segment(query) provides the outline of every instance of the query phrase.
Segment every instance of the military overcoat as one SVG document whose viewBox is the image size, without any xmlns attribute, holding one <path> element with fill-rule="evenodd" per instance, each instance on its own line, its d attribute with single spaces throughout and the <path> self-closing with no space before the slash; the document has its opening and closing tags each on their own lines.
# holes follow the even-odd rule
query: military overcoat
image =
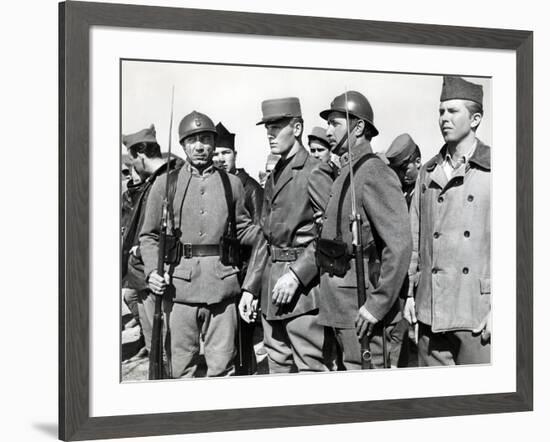
<svg viewBox="0 0 550 442">
<path fill-rule="evenodd" d="M 364 247 L 364 259 L 365 279 L 367 292 L 366 309 L 380 321 L 394 306 L 407 272 L 411 253 L 411 235 L 406 203 L 396 174 L 378 157 L 372 157 L 359 167 L 354 176 L 354 186 L 356 197 L 356 206 L 362 220 L 362 235 Z M 350 268 L 343 277 L 322 273 L 320 285 L 321 304 L 319 322 L 324 325 L 339 328 L 354 328 L 358 309 L 357 282 L 355 259 L 351 259 Z M 337 225 L 338 207 L 346 178 L 349 174 L 349 160 L 354 164 L 367 154 L 372 154 L 372 149 L 369 142 L 364 142 L 353 147 L 351 160 L 347 153 L 342 157 L 340 174 L 333 184 L 324 216 L 321 237 L 333 240 L 337 237 Z M 350 226 L 351 202 L 351 194 L 349 189 L 344 195 L 341 217 L 342 241 L 347 244 L 349 254 L 353 252 Z M 380 265 L 379 277 L 370 278 L 378 281 L 376 286 L 369 282 L 370 264 Z"/>
<path fill-rule="evenodd" d="M 491 289 L 490 276 L 491 174 L 490 147 L 477 140 L 477 146 L 468 161 L 460 166 L 449 181 L 443 167 L 447 147 L 443 146 L 440 152 L 422 167 L 417 181 L 410 211 L 413 240 L 413 253 L 409 271 L 409 279 L 416 284 L 416 307 L 418 320 L 432 326 L 432 331 L 472 330 L 478 327 L 490 309 L 490 297 Z"/>
<path fill-rule="evenodd" d="M 261 223 L 264 236 L 270 247 L 283 248 L 300 248 L 304 250 L 295 261 L 281 262 L 273 262 L 271 256 L 267 259 L 263 274 L 261 307 L 268 320 L 285 319 L 318 309 L 317 291 L 318 287 L 318 270 L 315 258 L 314 241 L 318 233 L 315 216 L 324 210 L 332 183 L 330 167 L 311 156 L 302 145 L 283 170 L 275 183 L 274 173 L 270 174 L 265 187 Z M 295 273 L 301 284 L 291 303 L 284 307 L 278 308 L 272 304 L 272 291 L 277 281 L 289 268 Z"/>
</svg>

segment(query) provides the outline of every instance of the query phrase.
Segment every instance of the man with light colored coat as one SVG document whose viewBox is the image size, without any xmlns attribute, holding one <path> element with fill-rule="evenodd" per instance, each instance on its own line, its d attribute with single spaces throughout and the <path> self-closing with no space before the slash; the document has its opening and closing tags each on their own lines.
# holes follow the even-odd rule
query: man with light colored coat
<svg viewBox="0 0 550 442">
<path fill-rule="evenodd" d="M 491 346 L 490 252 L 491 214 L 491 149 L 475 136 L 483 116 L 483 90 L 481 86 L 457 77 L 444 77 L 439 110 L 439 124 L 445 143 L 438 154 L 422 166 L 417 180 L 410 211 L 413 240 L 413 251 L 409 272 L 409 294 L 405 307 L 405 315 L 412 323 L 419 322 L 418 354 L 420 366 L 489 363 Z"/>
</svg>

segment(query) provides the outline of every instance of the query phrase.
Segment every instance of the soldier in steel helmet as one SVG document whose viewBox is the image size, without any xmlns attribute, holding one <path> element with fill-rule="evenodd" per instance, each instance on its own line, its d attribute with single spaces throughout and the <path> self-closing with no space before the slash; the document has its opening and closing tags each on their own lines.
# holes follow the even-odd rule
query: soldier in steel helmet
<svg viewBox="0 0 550 442">
<path fill-rule="evenodd" d="M 314 243 L 317 233 L 314 214 L 324 209 L 332 181 L 328 165 L 312 157 L 302 144 L 303 121 L 299 99 L 295 97 L 266 100 L 262 102 L 262 118 L 258 125 L 265 125 L 271 153 L 281 156 L 266 182 L 261 221 L 262 232 L 268 243 L 268 258 L 265 268 L 257 269 L 263 272 L 263 281 L 261 293 L 261 316 L 264 333 L 264 346 L 267 352 L 270 373 L 287 373 L 295 371 L 328 371 L 322 351 L 325 341 L 324 328 L 317 323 L 318 309 L 318 273 L 314 253 Z M 245 293 L 239 307 L 243 316 L 252 308 L 254 300 Z"/>
<path fill-rule="evenodd" d="M 439 109 L 439 125 L 445 143 L 438 154 L 421 167 L 411 205 L 411 229 L 413 233 L 413 252 L 409 270 L 409 297 L 405 306 L 405 315 L 413 323 L 418 322 L 418 357 L 420 366 L 490 363 L 491 350 L 491 282 L 490 278 L 491 196 L 491 148 L 476 137 L 476 132 L 483 118 L 483 87 L 459 77 L 446 76 L 443 80 Z"/>
<path fill-rule="evenodd" d="M 179 138 L 186 155 L 186 162 L 180 170 L 170 175 L 169 186 L 173 212 L 169 218 L 172 230 L 179 236 L 176 258 L 164 275 L 157 274 L 158 244 L 162 202 L 166 189 L 166 178 L 157 180 L 152 188 L 140 237 L 140 241 L 148 286 L 156 295 L 162 295 L 165 320 L 165 346 L 173 378 L 196 376 L 199 349 L 199 338 L 203 340 L 208 376 L 224 376 L 234 373 L 236 314 L 235 298 L 242 292 L 238 277 L 239 270 L 234 253 L 236 249 L 231 231 L 240 243 L 252 247 L 250 263 L 253 268 L 256 259 L 265 260 L 265 245 L 259 227 L 254 225 L 244 205 L 244 190 L 239 178 L 213 167 L 213 159 L 217 132 L 212 120 L 205 114 L 194 111 L 182 118 L 179 127 Z M 260 284 L 260 275 L 248 271 L 241 288 L 257 296 Z"/>
<path fill-rule="evenodd" d="M 341 169 L 340 175 L 334 182 L 326 208 L 320 238 L 339 243 L 345 249 L 344 260 L 348 260 L 349 266 L 341 266 L 341 271 L 334 272 L 330 258 L 326 267 L 321 266 L 319 322 L 333 330 L 341 353 L 340 368 L 349 370 L 362 368 L 360 339 L 366 333 L 371 333 L 370 348 L 374 369 L 385 366 L 382 334 L 399 310 L 398 295 L 407 272 L 411 251 L 411 236 L 407 208 L 396 174 L 377 156 L 373 154 L 370 140 L 379 133 L 374 124 L 372 107 L 365 96 L 355 91 L 350 91 L 334 98 L 329 108 L 319 114 L 328 122 L 327 136 L 333 152 L 340 157 Z M 366 303 L 358 307 L 357 275 L 350 228 L 351 201 L 350 190 L 352 186 L 355 192 L 357 212 L 361 215 L 365 273 Z M 351 163 L 355 170 L 353 182 L 349 179 Z M 386 330 L 387 338 L 391 339 L 390 332 Z M 316 253 L 325 253 L 323 249 Z"/>
</svg>

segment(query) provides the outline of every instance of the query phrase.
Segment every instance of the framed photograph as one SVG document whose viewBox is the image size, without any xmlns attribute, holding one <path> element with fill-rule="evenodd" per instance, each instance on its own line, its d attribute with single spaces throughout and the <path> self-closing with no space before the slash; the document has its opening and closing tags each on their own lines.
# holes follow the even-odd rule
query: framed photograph
<svg viewBox="0 0 550 442">
<path fill-rule="evenodd" d="M 532 258 L 533 74 L 532 31 L 473 28 L 174 8 L 71 2 L 60 3 L 60 134 L 60 249 L 60 365 L 60 439 L 75 440 L 301 426 L 533 410 Z M 270 323 L 259 319 L 250 334 L 253 366 L 244 368 L 241 344 L 243 322 L 230 337 L 230 361 L 216 372 L 216 361 L 208 353 L 216 315 L 199 306 L 193 314 L 200 318 L 194 362 L 180 363 L 173 342 L 180 338 L 164 313 L 165 329 L 155 336 L 153 319 L 148 331 L 138 310 L 137 292 L 124 274 L 124 255 L 141 258 L 147 275 L 156 267 L 144 244 L 159 232 L 147 231 L 151 212 L 160 214 L 162 187 L 169 196 L 169 180 L 150 182 L 149 156 L 135 147 L 144 142 L 158 144 L 158 163 L 189 174 L 202 158 L 188 142 L 190 136 L 210 131 L 218 143 L 212 165 L 238 177 L 240 173 L 262 184 L 266 203 L 277 190 L 277 181 L 286 171 L 278 171 L 273 122 L 299 117 L 297 135 L 305 143 L 324 138 L 333 152 L 338 150 L 331 113 L 338 112 L 338 98 L 366 100 L 369 110 L 358 119 L 378 132 L 368 141 L 378 160 L 392 164 L 392 151 L 408 133 L 421 153 L 422 164 L 437 156 L 449 136 L 441 101 L 456 99 L 457 88 L 470 94 L 465 99 L 482 102 L 476 138 L 494 148 L 485 160 L 490 162 L 488 229 L 490 279 L 477 281 L 489 300 L 492 323 L 491 344 L 486 361 L 446 367 L 420 367 L 414 350 L 406 361 L 390 360 L 384 339 L 385 370 L 345 370 L 338 339 L 331 348 L 333 367 L 319 373 L 297 365 L 287 374 L 275 369 L 262 334 Z M 148 198 L 139 242 L 125 246 L 124 203 L 135 204 L 130 191 L 142 181 L 160 196 L 158 209 Z M 169 278 L 176 289 L 192 282 L 197 269 L 180 264 L 189 257 L 223 262 L 224 250 L 185 239 Z M 289 264 L 304 252 L 292 247 L 278 247 L 268 238 L 264 258 L 291 268 L 302 288 L 302 274 Z M 239 275 L 224 263 L 212 269 L 226 285 L 193 291 L 200 297 L 217 296 Z M 191 224 L 180 228 L 181 239 L 199 225 L 200 198 L 185 206 L 176 186 L 172 200 L 188 213 L 198 210 Z M 155 341 L 162 342 L 159 373 L 152 377 L 151 355 Z M 244 274 L 238 283 L 254 292 L 254 278 Z M 413 326 L 405 331 L 405 341 L 419 342 Z M 259 317 L 269 318 L 270 309 L 262 297 Z M 346 156 L 326 158 L 344 170 Z M 239 297 L 233 294 L 227 303 L 237 315 Z M 253 225 L 253 209 L 240 207 L 248 222 Z M 196 298 L 177 299 L 173 302 L 196 305 Z M 473 228 L 460 233 L 465 239 L 475 234 Z M 259 250 L 248 257 L 254 268 Z M 166 377 L 166 365 L 178 372 Z M 219 205 L 226 205 L 220 186 Z M 238 233 L 246 240 L 253 230 Z M 469 267 L 461 265 L 461 274 L 468 275 Z M 314 144 L 307 147 L 315 157 Z"/>
</svg>

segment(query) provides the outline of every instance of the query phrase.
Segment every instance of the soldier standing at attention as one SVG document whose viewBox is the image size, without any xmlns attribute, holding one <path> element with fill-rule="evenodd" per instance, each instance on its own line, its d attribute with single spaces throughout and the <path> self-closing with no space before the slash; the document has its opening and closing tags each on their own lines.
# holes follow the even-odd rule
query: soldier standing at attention
<svg viewBox="0 0 550 442">
<path fill-rule="evenodd" d="M 238 178 L 214 167 L 213 160 L 217 132 L 211 119 L 204 114 L 194 111 L 182 119 L 179 126 L 179 138 L 188 159 L 178 173 L 171 174 L 169 179 L 174 179 L 170 221 L 170 230 L 179 235 L 177 259 L 168 267 L 166 275 L 159 275 L 156 270 L 159 249 L 158 245 L 162 203 L 166 190 L 166 178 L 158 179 L 152 188 L 140 237 L 140 242 L 149 288 L 157 295 L 163 295 L 166 351 L 173 378 L 194 376 L 197 368 L 199 349 L 199 339 L 203 339 L 208 376 L 224 376 L 234 373 L 236 318 L 235 300 L 242 289 L 258 295 L 261 274 L 248 271 L 241 286 L 239 282 L 235 240 L 252 248 L 250 264 L 253 268 L 256 260 L 265 261 L 265 244 L 258 226 L 253 225 L 244 203 L 244 190 Z"/>
<path fill-rule="evenodd" d="M 297 97 L 284 98 L 262 101 L 262 119 L 257 125 L 264 124 L 272 153 L 281 156 L 266 182 L 261 222 L 263 233 L 268 243 L 269 256 L 263 272 L 263 282 L 261 292 L 262 323 L 264 331 L 264 345 L 267 352 L 270 373 L 288 373 L 294 371 L 326 371 L 323 353 L 325 338 L 324 328 L 317 323 L 318 309 L 318 271 L 314 254 L 314 241 L 318 233 L 313 215 L 324 209 L 331 187 L 330 167 L 309 155 L 302 143 L 303 123 L 300 103 Z M 250 309 L 253 301 L 252 296 L 244 292 L 240 306 L 240 310 Z"/>
<path fill-rule="evenodd" d="M 372 107 L 364 95 L 355 91 L 350 91 L 334 98 L 329 108 L 319 114 L 328 122 L 327 135 L 334 153 L 340 156 L 341 172 L 332 187 L 324 218 L 321 237 L 329 247 L 325 249 L 319 240 L 317 253 L 321 263 L 320 305 L 319 322 L 333 329 L 342 355 L 339 366 L 347 370 L 362 369 L 362 361 L 360 339 L 372 329 L 373 333 L 370 340 L 370 348 L 373 368 L 380 368 L 385 366 L 382 334 L 386 318 L 393 318 L 399 309 L 397 299 L 406 274 L 411 254 L 411 236 L 406 204 L 396 174 L 372 151 L 370 140 L 379 133 L 374 125 Z M 362 229 L 366 300 L 364 305 L 358 306 L 357 275 L 349 221 L 352 210 L 350 192 L 352 185 L 355 190 L 357 211 L 362 219 Z M 350 162 L 354 169 L 354 180 L 350 180 Z"/>
<path fill-rule="evenodd" d="M 409 296 L 405 308 L 405 315 L 410 321 L 419 323 L 418 353 L 420 366 L 490 363 L 491 315 L 490 289 L 491 181 L 491 149 L 475 136 L 483 116 L 483 87 L 458 77 L 445 76 L 443 82 L 439 110 L 439 125 L 445 143 L 438 154 L 421 167 L 410 209 L 413 240 L 413 252 L 409 270 Z"/>
</svg>

